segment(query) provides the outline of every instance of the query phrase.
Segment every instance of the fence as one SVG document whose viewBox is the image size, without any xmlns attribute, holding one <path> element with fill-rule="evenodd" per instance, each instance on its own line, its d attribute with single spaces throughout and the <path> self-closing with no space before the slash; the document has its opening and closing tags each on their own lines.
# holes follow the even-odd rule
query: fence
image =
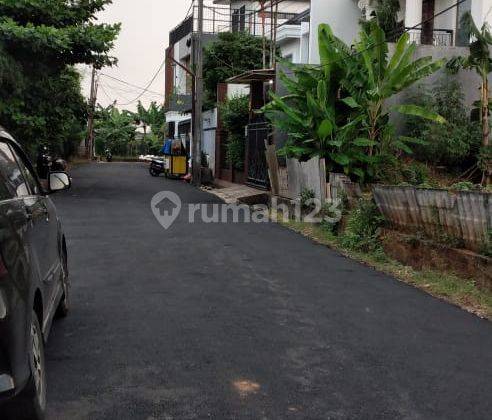
<svg viewBox="0 0 492 420">
<path fill-rule="evenodd" d="M 452 192 L 444 190 L 421 189 L 410 187 L 374 186 L 374 196 L 378 207 L 388 221 L 393 224 L 408 230 L 423 230 L 427 235 L 434 237 L 443 235 L 462 240 L 467 248 L 474 250 L 478 250 L 488 242 L 490 233 L 492 229 L 492 194 L 477 192 Z"/>
</svg>

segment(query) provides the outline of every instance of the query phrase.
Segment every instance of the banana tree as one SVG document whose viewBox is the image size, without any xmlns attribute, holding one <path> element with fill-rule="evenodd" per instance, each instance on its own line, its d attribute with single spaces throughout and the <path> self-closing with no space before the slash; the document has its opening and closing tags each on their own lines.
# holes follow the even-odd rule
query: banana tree
<svg viewBox="0 0 492 420">
<path fill-rule="evenodd" d="M 354 124 L 348 124 L 349 108 L 339 100 L 341 81 L 346 75 L 346 66 L 344 60 L 351 53 L 349 47 L 333 34 L 331 28 L 327 25 L 321 24 L 318 30 L 321 66 L 295 66 L 284 63 L 291 70 L 291 75 L 281 74 L 281 80 L 289 93 L 285 96 L 271 94 L 271 101 L 264 109 L 266 115 L 279 130 L 288 134 L 288 140 L 280 152 L 289 157 L 294 157 L 304 161 L 316 156 L 326 158 L 330 169 L 340 169 L 350 175 L 363 176 L 363 163 L 359 158 L 363 150 L 350 143 L 349 131 L 354 128 Z"/>
<path fill-rule="evenodd" d="M 389 141 L 384 140 L 391 128 L 389 122 L 389 112 L 394 110 L 402 114 L 416 116 L 442 123 L 446 121 L 441 116 L 417 105 L 407 104 L 396 106 L 391 108 L 387 106 L 387 101 L 395 95 L 419 81 L 434 73 L 443 66 L 444 60 L 433 61 L 431 57 L 422 57 L 414 61 L 413 57 L 416 47 L 415 43 L 410 43 L 408 32 L 401 36 L 396 44 L 394 53 L 390 59 L 388 46 L 384 32 L 374 20 L 360 34 L 360 39 L 355 46 L 356 51 L 347 62 L 349 70 L 342 82 L 343 90 L 349 94 L 341 100 L 354 110 L 354 114 L 360 119 L 360 136 L 359 143 L 367 145 L 367 152 L 370 157 L 377 153 L 387 152 L 382 148 L 389 147 L 411 154 L 409 143 L 422 141 L 401 136 Z"/>
<path fill-rule="evenodd" d="M 473 40 L 470 45 L 470 52 L 469 56 L 461 60 L 461 63 L 464 68 L 473 69 L 481 77 L 481 86 L 480 111 L 482 130 L 482 143 L 484 151 L 484 173 L 482 182 L 488 185 L 492 184 L 492 164 L 490 154 L 490 120 L 489 122 L 490 110 L 489 83 L 488 77 L 492 70 L 492 60 L 490 52 L 490 48 L 492 45 L 492 35 L 490 26 L 485 22 L 480 30 L 476 25 L 469 11 L 461 19 L 462 26 L 469 37 Z"/>
</svg>

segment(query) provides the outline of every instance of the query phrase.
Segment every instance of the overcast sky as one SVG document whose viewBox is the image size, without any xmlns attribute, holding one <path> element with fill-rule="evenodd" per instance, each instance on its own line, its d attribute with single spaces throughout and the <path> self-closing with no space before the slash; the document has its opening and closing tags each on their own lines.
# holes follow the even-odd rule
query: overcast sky
<svg viewBox="0 0 492 420">
<path fill-rule="evenodd" d="M 148 84 L 164 59 L 165 49 L 167 48 L 169 31 L 183 20 L 192 0 L 113 0 L 113 4 L 108 6 L 106 10 L 99 15 L 99 21 L 109 23 L 122 22 L 122 29 L 112 54 L 118 58 L 119 62 L 117 67 L 103 69 L 102 73 L 121 79 L 137 86 L 144 87 Z M 142 92 L 103 76 L 100 78 L 101 84 L 98 94 L 98 102 L 105 107 L 117 99 L 119 105 L 134 100 Z M 163 69 L 149 89 L 155 92 L 164 94 L 164 71 Z M 84 80 L 83 84 L 84 94 L 89 97 L 90 73 L 90 68 L 83 68 Z M 142 102 L 147 105 L 153 100 L 163 102 L 163 96 L 146 94 L 142 98 Z M 135 109 L 136 103 L 123 107 L 129 109 Z"/>
</svg>

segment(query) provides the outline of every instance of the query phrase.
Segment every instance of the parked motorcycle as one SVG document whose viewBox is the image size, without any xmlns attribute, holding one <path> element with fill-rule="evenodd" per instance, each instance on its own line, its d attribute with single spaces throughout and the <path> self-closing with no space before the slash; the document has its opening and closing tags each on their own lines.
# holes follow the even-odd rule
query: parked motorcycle
<svg viewBox="0 0 492 420">
<path fill-rule="evenodd" d="M 105 157 L 106 155 L 106 161 L 108 162 L 112 162 L 112 154 L 110 150 L 106 150 Z"/>
<path fill-rule="evenodd" d="M 164 162 L 163 160 L 154 158 L 151 162 L 149 167 L 149 171 L 150 175 L 154 177 L 158 177 L 160 174 L 165 173 L 165 167 Z"/>
</svg>

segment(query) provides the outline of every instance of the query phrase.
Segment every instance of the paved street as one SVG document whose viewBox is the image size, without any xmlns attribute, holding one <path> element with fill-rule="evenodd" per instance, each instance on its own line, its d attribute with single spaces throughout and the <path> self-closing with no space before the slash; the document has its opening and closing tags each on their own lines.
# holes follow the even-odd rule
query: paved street
<svg viewBox="0 0 492 420">
<path fill-rule="evenodd" d="M 185 203 L 218 203 L 217 198 L 177 181 L 149 177 L 144 164 L 84 164 L 73 171 L 74 188 L 56 198 L 68 239 L 72 283 L 72 314 L 65 320 L 55 322 L 47 349 L 49 420 L 106 419 L 361 419 L 486 419 L 492 411 L 492 324 L 341 256 L 276 224 L 188 224 L 186 210 L 169 230 L 164 230 L 153 216 L 149 203 L 156 192 L 169 189 L 179 194 Z"/>
</svg>

